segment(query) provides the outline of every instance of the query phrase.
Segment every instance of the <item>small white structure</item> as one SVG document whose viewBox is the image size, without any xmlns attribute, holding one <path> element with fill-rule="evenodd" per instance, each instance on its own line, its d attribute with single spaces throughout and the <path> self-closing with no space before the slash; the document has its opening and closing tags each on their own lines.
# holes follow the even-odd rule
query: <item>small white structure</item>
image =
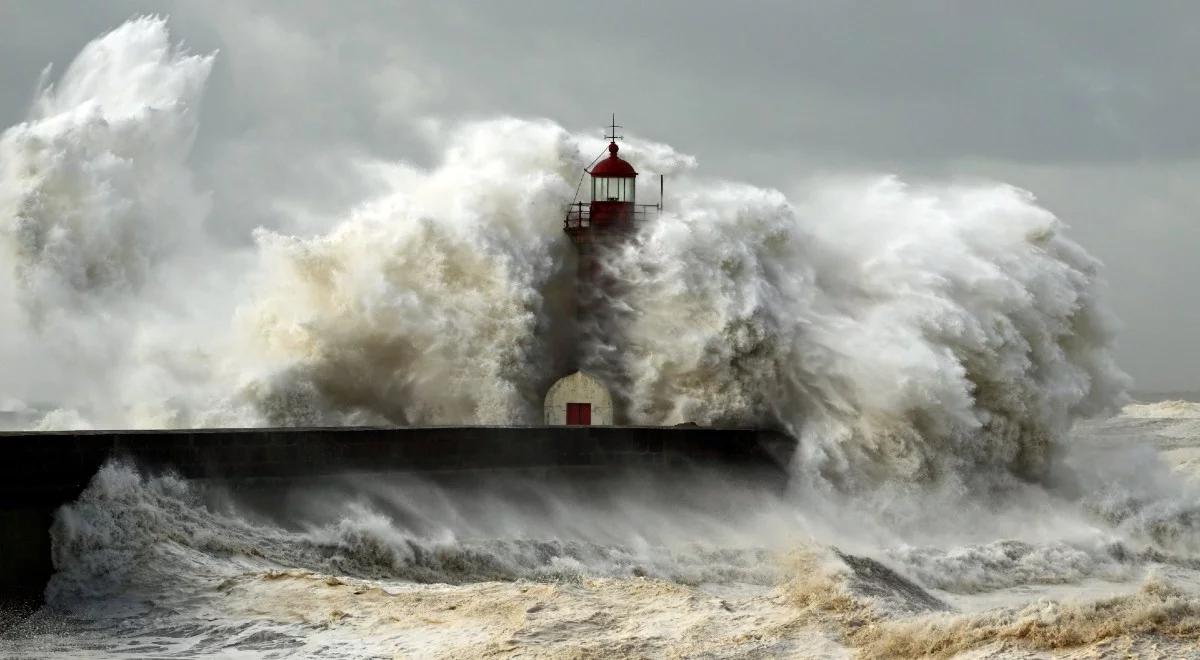
<svg viewBox="0 0 1200 660">
<path fill-rule="evenodd" d="M 546 425 L 611 425 L 613 421 L 613 410 L 612 401 L 609 391 L 601 381 L 593 376 L 581 371 L 577 371 L 556 382 L 549 390 L 546 396 L 544 406 L 544 417 Z"/>
</svg>

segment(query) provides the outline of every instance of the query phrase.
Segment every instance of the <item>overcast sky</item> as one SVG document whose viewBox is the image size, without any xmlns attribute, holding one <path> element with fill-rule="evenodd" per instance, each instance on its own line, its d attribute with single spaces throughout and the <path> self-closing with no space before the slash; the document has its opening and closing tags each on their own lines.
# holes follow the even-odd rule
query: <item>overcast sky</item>
<svg viewBox="0 0 1200 660">
<path fill-rule="evenodd" d="M 1200 184 L 1200 2 L 644 2 L 268 2 L 0 2 L 0 122 L 7 126 L 22 120 L 42 68 L 53 61 L 60 71 L 86 42 L 138 13 L 168 14 L 173 35 L 198 52 L 220 51 L 204 104 L 194 162 L 201 184 L 214 193 L 214 232 L 229 242 L 248 240 L 251 227 L 285 225 L 277 199 L 333 209 L 360 198 L 368 184 L 330 164 L 336 152 L 428 161 L 413 118 L 547 117 L 573 130 L 596 129 L 614 111 L 627 130 L 698 156 L 701 172 L 788 189 L 810 176 L 889 171 L 911 180 L 995 178 L 1027 188 L 1071 226 L 1070 235 L 1106 263 L 1111 305 L 1124 323 L 1119 358 L 1142 390 L 1200 390 Z"/>
</svg>

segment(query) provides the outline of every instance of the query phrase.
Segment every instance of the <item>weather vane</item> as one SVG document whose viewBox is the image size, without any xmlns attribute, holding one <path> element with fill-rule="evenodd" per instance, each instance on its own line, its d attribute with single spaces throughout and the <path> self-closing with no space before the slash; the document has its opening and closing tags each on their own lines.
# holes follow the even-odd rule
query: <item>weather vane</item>
<svg viewBox="0 0 1200 660">
<path fill-rule="evenodd" d="M 606 133 L 605 138 L 615 142 L 616 139 L 622 139 L 624 137 L 616 134 L 616 129 L 624 127 L 619 125 L 615 124 L 615 113 L 613 113 L 611 126 L 605 128 L 611 129 L 611 135 L 607 134 Z"/>
</svg>

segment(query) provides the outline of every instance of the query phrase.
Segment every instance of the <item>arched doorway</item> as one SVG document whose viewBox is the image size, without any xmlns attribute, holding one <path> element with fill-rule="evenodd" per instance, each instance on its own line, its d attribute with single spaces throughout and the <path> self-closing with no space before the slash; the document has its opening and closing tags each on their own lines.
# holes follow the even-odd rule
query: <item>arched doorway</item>
<svg viewBox="0 0 1200 660">
<path fill-rule="evenodd" d="M 611 397 L 608 390 L 600 380 L 580 370 L 557 381 L 549 390 L 545 398 L 544 411 L 544 420 L 547 425 L 613 425 L 613 410 Z"/>
</svg>

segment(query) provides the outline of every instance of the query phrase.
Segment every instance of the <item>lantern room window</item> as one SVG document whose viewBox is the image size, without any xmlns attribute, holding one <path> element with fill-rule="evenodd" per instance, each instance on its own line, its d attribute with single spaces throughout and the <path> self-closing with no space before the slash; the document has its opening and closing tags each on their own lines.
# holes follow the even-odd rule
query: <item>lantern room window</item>
<svg viewBox="0 0 1200 660">
<path fill-rule="evenodd" d="M 608 201 L 635 202 L 635 179 L 631 177 L 594 177 L 593 182 L 593 188 L 592 201 Z"/>
</svg>

